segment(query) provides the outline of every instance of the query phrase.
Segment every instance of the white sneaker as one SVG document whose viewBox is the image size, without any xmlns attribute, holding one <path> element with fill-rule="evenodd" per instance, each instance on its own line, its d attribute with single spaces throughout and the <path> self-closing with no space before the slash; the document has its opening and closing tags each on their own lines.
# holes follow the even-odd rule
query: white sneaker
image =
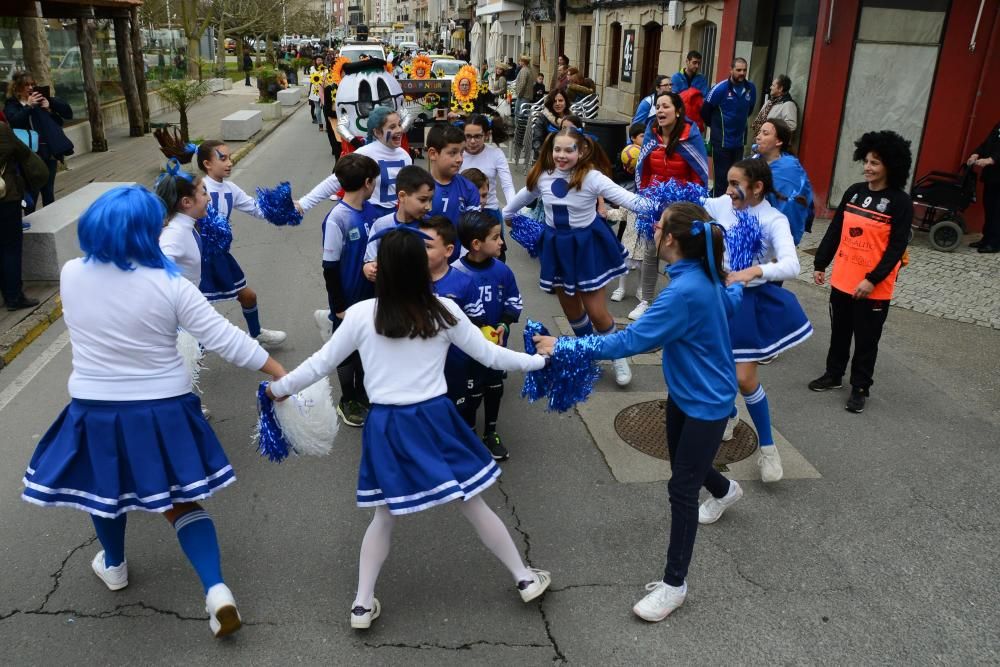
<svg viewBox="0 0 1000 667">
<path fill-rule="evenodd" d="M 738 416 L 728 419 L 722 440 L 724 441 L 728 441 L 733 439 L 736 426 L 738 425 L 740 421 Z"/>
<path fill-rule="evenodd" d="M 123 561 L 120 565 L 108 568 L 105 564 L 105 552 L 102 550 L 97 553 L 92 562 L 92 568 L 94 572 L 105 584 L 109 590 L 116 591 L 125 588 L 128 584 L 128 576 L 127 561 Z"/>
<path fill-rule="evenodd" d="M 680 587 L 673 587 L 662 581 L 648 583 L 645 588 L 649 593 L 633 606 L 633 612 L 642 619 L 651 622 L 658 622 L 663 620 L 683 604 L 686 598 L 687 587 L 686 582 Z"/>
<path fill-rule="evenodd" d="M 355 606 L 351 611 L 350 623 L 352 628 L 357 629 L 366 629 L 370 628 L 372 621 L 379 617 L 381 611 L 379 602 L 377 598 L 373 598 L 372 608 L 367 609 L 360 605 Z"/>
<path fill-rule="evenodd" d="M 210 628 L 214 636 L 218 638 L 231 634 L 240 629 L 242 622 L 231 590 L 224 584 L 220 583 L 211 587 L 206 596 L 206 611 L 209 615 Z"/>
<path fill-rule="evenodd" d="M 522 600 L 526 603 L 542 595 L 551 583 L 551 577 L 550 572 L 538 569 L 531 568 L 534 579 L 530 581 L 523 581 L 518 583 L 517 587 Z"/>
<path fill-rule="evenodd" d="M 211 411 L 204 405 L 201 406 L 201 411 L 206 421 L 210 420 L 211 418 Z"/>
<path fill-rule="evenodd" d="M 281 344 L 286 340 L 287 336 L 285 332 L 277 330 L 262 329 L 256 338 L 257 342 L 262 346 L 266 348 L 270 346 L 277 346 Z"/>
<path fill-rule="evenodd" d="M 628 315 L 628 319 L 633 320 L 637 320 L 647 311 L 649 307 L 649 303 L 644 300 L 640 300 L 638 304 Z"/>
<path fill-rule="evenodd" d="M 741 487 L 736 481 L 730 480 L 730 485 L 729 490 L 723 498 L 716 498 L 712 496 L 699 506 L 698 518 L 699 524 L 711 524 L 717 521 L 727 509 L 738 501 L 744 495 Z"/>
<path fill-rule="evenodd" d="M 323 343 L 329 341 L 332 336 L 332 322 L 329 317 L 331 311 L 328 308 L 314 311 L 314 319 L 318 328 Z"/>
<path fill-rule="evenodd" d="M 776 446 L 768 446 L 760 447 L 758 460 L 758 464 L 761 474 L 761 478 L 763 482 L 775 482 L 781 480 L 783 476 L 783 470 L 779 454 Z"/>
<path fill-rule="evenodd" d="M 620 286 L 613 290 L 610 296 L 610 300 L 615 302 L 619 302 L 623 300 L 625 293 L 624 287 Z"/>
<path fill-rule="evenodd" d="M 615 381 L 618 386 L 623 387 L 627 386 L 631 382 L 632 374 L 627 359 L 623 358 L 613 360 L 612 364 L 615 372 Z"/>
</svg>

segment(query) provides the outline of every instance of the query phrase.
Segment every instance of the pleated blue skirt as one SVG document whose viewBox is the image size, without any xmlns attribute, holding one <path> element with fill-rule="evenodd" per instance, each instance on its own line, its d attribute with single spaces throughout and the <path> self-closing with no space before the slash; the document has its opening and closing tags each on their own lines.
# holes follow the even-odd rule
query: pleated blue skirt
<svg viewBox="0 0 1000 667">
<path fill-rule="evenodd" d="M 176 503 L 196 501 L 235 481 L 235 474 L 218 439 L 202 414 L 200 398 L 189 393 L 178 397 L 151 400 L 114 402 L 73 399 L 39 442 L 24 476 L 22 499 L 39 505 L 73 507 L 101 517 L 113 518 L 131 510 L 163 512 Z"/>
<path fill-rule="evenodd" d="M 550 293 L 560 288 L 567 294 L 596 291 L 627 271 L 625 260 L 627 253 L 610 228 L 601 218 L 597 218 L 590 226 L 582 228 L 558 229 L 545 225 L 539 243 L 539 258 L 541 265 L 539 285 L 542 290 Z"/>
<path fill-rule="evenodd" d="M 787 290 L 772 283 L 765 283 L 759 286 L 744 288 L 742 301 L 730 324 L 734 356 L 736 363 L 760 361 L 774 356 L 806 340 L 813 332 L 812 326 L 794 294 Z"/>
<path fill-rule="evenodd" d="M 501 472 L 483 442 L 462 420 L 452 402 L 444 395 L 418 403 L 401 406 L 373 405 L 365 422 L 356 503 L 361 507 L 385 505 L 393 515 L 413 513 L 457 499 L 467 500 L 489 487 Z"/>
<path fill-rule="evenodd" d="M 212 302 L 236 299 L 238 291 L 246 287 L 247 283 L 244 273 L 235 258 L 228 252 L 210 256 L 202 255 L 202 274 L 199 288 L 208 301 Z"/>
</svg>

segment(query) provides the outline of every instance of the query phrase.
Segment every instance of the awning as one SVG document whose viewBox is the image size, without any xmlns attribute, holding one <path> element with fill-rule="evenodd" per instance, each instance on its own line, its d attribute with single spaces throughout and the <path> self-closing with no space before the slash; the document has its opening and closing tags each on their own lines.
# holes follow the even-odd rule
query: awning
<svg viewBox="0 0 1000 667">
<path fill-rule="evenodd" d="M 476 12 L 476 16 L 484 16 L 505 13 L 515 13 L 519 16 L 521 15 L 525 6 L 512 2 L 503 1 L 499 2 L 492 2 L 477 8 Z"/>
</svg>

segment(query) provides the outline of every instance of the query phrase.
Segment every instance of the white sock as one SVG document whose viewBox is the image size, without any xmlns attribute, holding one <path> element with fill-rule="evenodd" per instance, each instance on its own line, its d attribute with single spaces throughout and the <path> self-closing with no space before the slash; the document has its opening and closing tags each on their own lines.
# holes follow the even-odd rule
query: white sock
<svg viewBox="0 0 1000 667">
<path fill-rule="evenodd" d="M 534 580 L 534 575 L 524 564 L 507 528 L 500 518 L 489 508 L 480 496 L 476 496 L 469 500 L 458 503 L 460 510 L 468 521 L 474 526 L 481 541 L 508 569 L 514 577 L 515 583 Z"/>
<path fill-rule="evenodd" d="M 395 519 L 383 504 L 376 507 L 374 516 L 364 536 L 360 551 L 359 564 L 358 591 L 353 606 L 361 606 L 367 609 L 372 609 L 375 585 L 382 566 L 389 553 L 391 542 L 391 536 Z"/>
<path fill-rule="evenodd" d="M 618 289 L 620 289 L 624 291 L 626 288 L 626 283 L 627 273 L 620 275 L 619 278 Z"/>
</svg>

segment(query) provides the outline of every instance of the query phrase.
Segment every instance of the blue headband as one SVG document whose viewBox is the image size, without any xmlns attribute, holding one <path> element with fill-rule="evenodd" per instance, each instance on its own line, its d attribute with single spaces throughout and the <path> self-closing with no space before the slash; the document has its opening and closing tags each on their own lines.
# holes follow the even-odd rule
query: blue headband
<svg viewBox="0 0 1000 667">
<path fill-rule="evenodd" d="M 164 168 L 164 171 L 160 174 L 155 183 L 154 187 L 159 185 L 166 177 L 179 178 L 191 182 L 193 181 L 193 176 L 189 173 L 183 170 L 179 162 L 176 158 L 170 158 Z"/>
<path fill-rule="evenodd" d="M 430 241 L 434 239 L 431 236 L 423 232 L 416 228 L 404 224 L 400 224 L 393 227 L 386 228 L 369 237 L 368 241 L 371 242 L 379 240 L 388 234 L 395 231 L 404 231 L 418 236 L 425 240 Z"/>
<path fill-rule="evenodd" d="M 712 221 L 704 221 L 696 220 L 692 222 L 691 233 L 692 238 L 705 234 L 706 257 L 712 277 L 714 281 L 721 281 L 716 271 L 714 253 L 714 244 L 712 238 L 712 225 L 719 226 L 725 235 L 725 230 L 719 223 Z"/>
</svg>

